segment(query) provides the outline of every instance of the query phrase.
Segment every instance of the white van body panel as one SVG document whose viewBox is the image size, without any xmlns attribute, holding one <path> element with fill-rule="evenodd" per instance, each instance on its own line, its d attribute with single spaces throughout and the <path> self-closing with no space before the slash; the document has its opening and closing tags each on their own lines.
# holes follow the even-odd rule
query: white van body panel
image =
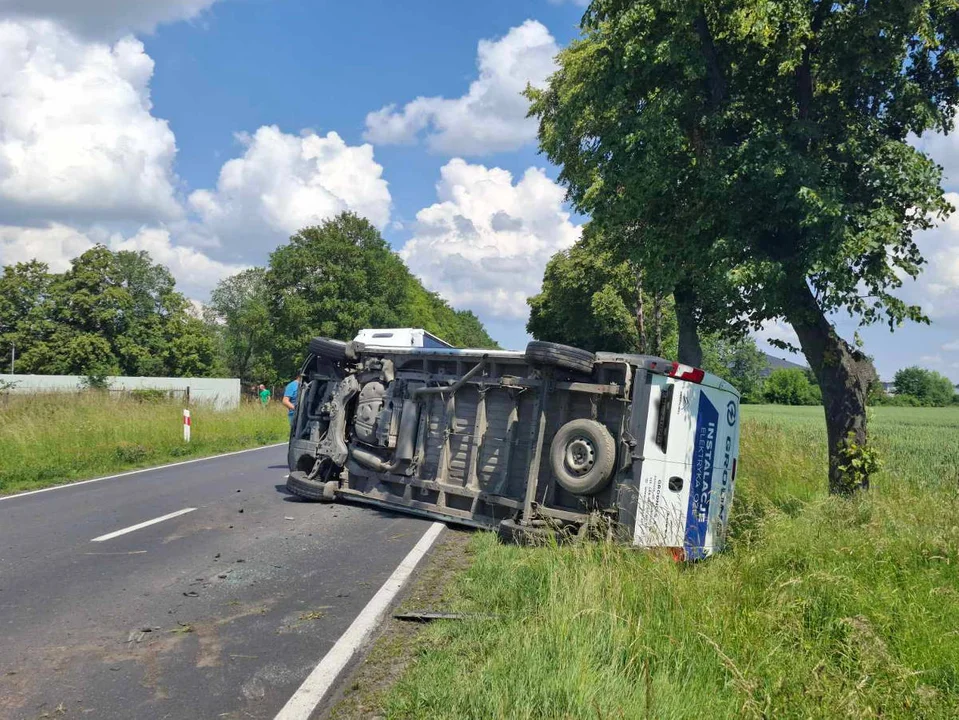
<svg viewBox="0 0 959 720">
<path fill-rule="evenodd" d="M 408 347 L 417 348 L 451 348 L 452 346 L 434 335 L 420 328 L 387 328 L 383 329 L 361 329 L 353 341 L 369 346 L 398 348 Z"/>
<path fill-rule="evenodd" d="M 700 559 L 722 549 L 724 545 L 739 449 L 739 394 L 722 380 L 706 385 L 661 375 L 651 375 L 650 397 L 643 448 L 643 459 L 633 543 L 642 547 L 661 547 L 682 548 L 687 559 Z"/>
</svg>

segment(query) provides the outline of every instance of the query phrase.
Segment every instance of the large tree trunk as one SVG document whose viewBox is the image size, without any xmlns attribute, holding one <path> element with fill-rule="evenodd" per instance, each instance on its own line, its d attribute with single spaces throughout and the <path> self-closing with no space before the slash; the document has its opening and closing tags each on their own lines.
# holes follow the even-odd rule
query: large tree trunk
<svg viewBox="0 0 959 720">
<path fill-rule="evenodd" d="M 695 315 L 695 295 L 689 288 L 683 285 L 678 285 L 674 291 L 674 295 L 678 329 L 678 359 L 680 363 L 694 367 L 700 367 L 702 363 L 702 352 Z"/>
<path fill-rule="evenodd" d="M 786 318 L 797 332 L 802 350 L 816 377 L 822 393 L 826 421 L 829 458 L 829 489 L 831 493 L 848 494 L 858 489 L 868 488 L 868 476 L 854 480 L 839 468 L 847 462 L 845 456 L 850 441 L 860 448 L 866 447 L 867 437 L 866 398 L 869 385 L 876 372 L 868 358 L 841 338 L 826 318 L 808 285 L 803 281 L 794 288 Z"/>
<path fill-rule="evenodd" d="M 643 291 L 642 276 L 640 269 L 634 267 L 633 270 L 636 281 L 636 305 L 635 312 L 638 336 L 639 338 L 639 353 L 649 353 L 648 341 L 646 329 Z"/>
<path fill-rule="evenodd" d="M 657 292 L 653 298 L 653 325 L 654 325 L 653 344 L 648 353 L 655 356 L 662 356 L 662 322 L 663 318 L 662 307 L 662 294 Z"/>
</svg>

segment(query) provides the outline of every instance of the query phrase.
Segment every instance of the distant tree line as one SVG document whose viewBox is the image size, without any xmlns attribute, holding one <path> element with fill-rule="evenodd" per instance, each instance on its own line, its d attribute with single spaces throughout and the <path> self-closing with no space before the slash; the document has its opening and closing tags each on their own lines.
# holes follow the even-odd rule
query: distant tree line
<svg viewBox="0 0 959 720">
<path fill-rule="evenodd" d="M 886 393 L 881 384 L 871 388 L 870 396 L 873 403 L 881 405 L 941 407 L 959 403 L 959 396 L 951 380 L 937 372 L 917 366 L 913 366 L 896 371 L 893 380 L 894 394 Z"/>
<path fill-rule="evenodd" d="M 175 289 L 175 279 L 165 267 L 153 263 L 146 252 L 114 251 L 98 245 L 73 260 L 68 271 L 53 274 L 45 263 L 34 261 L 4 267 L 0 279 L 0 349 L 3 371 L 8 371 L 12 351 L 15 347 L 17 373 L 73 374 L 99 378 L 109 375 L 152 376 L 211 376 L 221 369 L 216 332 L 190 311 L 191 303 Z"/>
<path fill-rule="evenodd" d="M 118 251 L 97 245 L 72 261 L 68 271 L 53 274 L 45 264 L 35 261 L 6 266 L 0 275 L 0 369 L 7 371 L 11 350 L 15 348 L 17 373 L 82 375 L 95 380 L 110 375 L 149 376 L 234 376 L 246 382 L 273 383 L 291 378 L 303 360 L 310 337 L 318 335 L 349 340 L 363 327 L 421 327 L 458 346 L 497 347 L 477 317 L 470 311 L 457 311 L 417 281 L 371 223 L 349 212 L 316 226 L 303 229 L 271 254 L 267 266 L 250 269 L 219 282 L 201 316 L 177 289 L 171 273 L 143 252 Z"/>
</svg>

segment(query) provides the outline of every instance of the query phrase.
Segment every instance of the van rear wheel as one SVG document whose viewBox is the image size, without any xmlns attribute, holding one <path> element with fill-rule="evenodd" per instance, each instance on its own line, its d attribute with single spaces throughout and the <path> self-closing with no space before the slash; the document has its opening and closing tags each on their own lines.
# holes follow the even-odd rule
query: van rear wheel
<svg viewBox="0 0 959 720">
<path fill-rule="evenodd" d="M 604 425 L 592 419 L 576 419 L 564 424 L 555 435 L 552 441 L 550 451 L 550 467 L 557 481 L 562 487 L 576 495 L 592 495 L 605 488 L 612 476 L 615 464 L 616 446 L 613 437 Z"/>
</svg>

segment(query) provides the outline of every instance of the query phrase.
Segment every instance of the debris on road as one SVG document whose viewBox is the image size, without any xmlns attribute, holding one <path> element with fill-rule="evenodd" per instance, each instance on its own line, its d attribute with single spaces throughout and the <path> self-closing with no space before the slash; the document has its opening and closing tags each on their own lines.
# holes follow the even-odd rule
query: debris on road
<svg viewBox="0 0 959 720">
<path fill-rule="evenodd" d="M 397 613 L 392 616 L 398 620 L 410 622 L 428 623 L 438 620 L 458 620 L 481 619 L 498 619 L 502 617 L 501 615 L 476 613 L 458 613 L 428 612 L 412 611 L 410 612 Z"/>
</svg>

